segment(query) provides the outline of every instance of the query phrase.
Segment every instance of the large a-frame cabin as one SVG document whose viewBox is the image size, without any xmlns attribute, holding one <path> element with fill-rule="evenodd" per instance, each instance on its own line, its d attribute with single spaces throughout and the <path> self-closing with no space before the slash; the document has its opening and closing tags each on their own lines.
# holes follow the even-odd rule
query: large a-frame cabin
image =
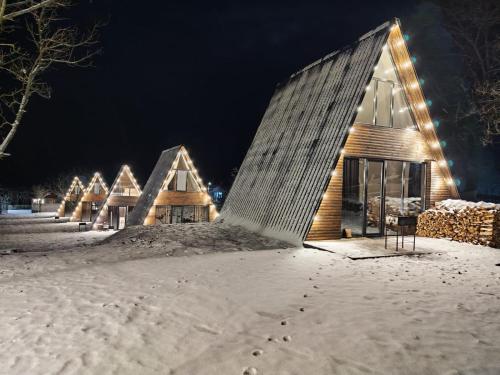
<svg viewBox="0 0 500 375">
<path fill-rule="evenodd" d="M 185 147 L 181 145 L 163 151 L 149 178 L 139 199 L 136 206 L 129 216 L 128 225 L 143 225 L 189 223 L 212 221 L 218 214 L 212 201 Z"/>
<path fill-rule="evenodd" d="M 96 172 L 84 192 L 71 216 L 71 221 L 92 222 L 95 218 L 105 199 L 108 194 L 109 190 L 100 173 Z"/>
<path fill-rule="evenodd" d="M 366 34 L 353 44 L 330 54 L 292 75 L 287 82 L 277 87 L 221 212 L 221 218 L 271 236 L 297 243 L 307 240 L 325 240 L 340 239 L 346 228 L 355 236 L 380 236 L 398 215 L 413 215 L 433 205 L 435 201 L 458 196 L 458 192 L 437 136 L 424 94 L 398 20 L 386 23 Z"/>
<path fill-rule="evenodd" d="M 72 181 L 59 207 L 58 206 L 57 216 L 62 217 L 66 216 L 70 216 L 76 207 L 85 189 L 85 187 L 79 177 L 75 176 Z"/>
<path fill-rule="evenodd" d="M 105 201 L 95 218 L 92 226 L 94 230 L 101 229 L 113 229 L 118 230 L 123 229 L 126 225 L 128 220 L 128 216 L 135 206 L 142 192 L 140 187 L 135 178 L 129 166 L 123 165 L 117 175 L 110 189 Z"/>
</svg>

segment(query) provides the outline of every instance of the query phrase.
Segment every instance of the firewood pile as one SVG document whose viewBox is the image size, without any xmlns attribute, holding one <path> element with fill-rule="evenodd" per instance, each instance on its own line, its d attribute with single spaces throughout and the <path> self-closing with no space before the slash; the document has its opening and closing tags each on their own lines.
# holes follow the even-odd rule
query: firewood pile
<svg viewBox="0 0 500 375">
<path fill-rule="evenodd" d="M 437 202 L 434 208 L 427 210 L 419 216 L 417 227 L 417 235 L 421 236 L 439 238 L 449 238 L 456 241 L 490 246 L 495 247 L 499 247 L 500 243 L 500 206 L 492 203 L 480 202 L 477 203 L 460 200 L 449 200 Z"/>
</svg>

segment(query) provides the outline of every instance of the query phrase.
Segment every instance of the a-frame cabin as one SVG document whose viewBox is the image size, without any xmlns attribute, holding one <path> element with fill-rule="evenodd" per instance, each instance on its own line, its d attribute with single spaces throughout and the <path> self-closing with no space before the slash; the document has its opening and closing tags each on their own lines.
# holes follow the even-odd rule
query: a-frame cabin
<svg viewBox="0 0 500 375">
<path fill-rule="evenodd" d="M 339 239 L 346 230 L 356 236 L 377 236 L 389 229 L 398 215 L 413 215 L 433 205 L 435 201 L 459 196 L 429 113 L 430 101 L 426 101 L 398 20 L 386 23 L 366 34 L 351 45 L 332 53 L 292 75 L 287 82 L 277 87 L 221 212 L 221 218 L 259 232 L 295 243 L 301 243 L 306 240 L 326 240 Z"/>
<path fill-rule="evenodd" d="M 85 189 L 85 187 L 79 177 L 75 176 L 72 181 L 59 207 L 58 206 L 57 216 L 60 217 L 70 216 L 76 207 Z"/>
<path fill-rule="evenodd" d="M 185 147 L 181 145 L 163 151 L 154 169 L 145 186 L 136 206 L 129 216 L 128 225 L 142 225 L 188 223 L 212 221 L 218 214 L 204 185 Z"/>
<path fill-rule="evenodd" d="M 113 229 L 118 230 L 122 229 L 126 226 L 129 213 L 133 210 L 142 191 L 135 178 L 129 166 L 123 165 L 117 175 L 110 189 L 106 199 L 95 218 L 92 226 L 94 230 L 101 229 Z"/>
<path fill-rule="evenodd" d="M 100 173 L 96 172 L 84 192 L 71 216 L 71 221 L 92 222 L 96 216 L 106 197 L 109 191 L 107 186 Z"/>
</svg>

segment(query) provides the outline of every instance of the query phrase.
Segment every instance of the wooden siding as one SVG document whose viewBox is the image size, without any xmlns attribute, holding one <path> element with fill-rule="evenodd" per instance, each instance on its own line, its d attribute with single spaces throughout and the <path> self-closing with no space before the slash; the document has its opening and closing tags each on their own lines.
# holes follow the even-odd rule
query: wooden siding
<svg viewBox="0 0 500 375">
<path fill-rule="evenodd" d="M 135 206 L 139 197 L 140 196 L 128 196 L 114 195 L 110 195 L 106 203 L 107 203 L 108 206 Z"/>
<path fill-rule="evenodd" d="M 346 156 L 352 155 L 361 157 L 390 159 L 410 161 L 418 161 L 422 162 L 429 159 L 433 159 L 422 133 L 416 130 L 399 129 L 368 125 L 358 124 L 354 124 L 353 130 L 349 135 L 344 150 Z"/>
<path fill-rule="evenodd" d="M 341 156 L 334 171 L 322 200 L 321 204 L 316 214 L 315 219 L 307 236 L 307 241 L 331 239 L 340 239 L 341 237 L 342 188 L 343 178 L 343 163 L 344 157 Z"/>
<path fill-rule="evenodd" d="M 208 194 L 203 192 L 191 192 L 169 191 L 161 191 L 158 195 L 154 203 L 155 206 L 162 205 L 175 205 L 179 206 L 184 205 L 206 205 L 210 204 L 210 198 Z"/>
<path fill-rule="evenodd" d="M 450 191 L 450 186 L 446 183 L 447 179 L 444 177 L 442 168 L 439 167 L 437 161 L 431 161 L 431 184 L 430 205 L 433 206 L 435 202 L 440 201 L 445 199 L 454 198 Z"/>
</svg>

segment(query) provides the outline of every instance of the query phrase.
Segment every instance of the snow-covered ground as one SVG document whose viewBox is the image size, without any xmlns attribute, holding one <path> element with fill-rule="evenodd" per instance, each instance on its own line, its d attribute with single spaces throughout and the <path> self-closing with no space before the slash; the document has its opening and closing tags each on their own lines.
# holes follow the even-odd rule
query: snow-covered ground
<svg viewBox="0 0 500 375">
<path fill-rule="evenodd" d="M 63 245 L 66 233 L 25 233 L 30 238 L 49 236 L 53 242 L 52 251 L 0 255 L 0 374 L 6 374 L 272 374 L 448 374 L 500 374 L 500 266 L 500 250 L 434 239 L 417 239 L 427 247 L 434 245 L 436 252 L 425 256 L 384 258 L 353 261 L 341 255 L 312 249 L 284 249 L 282 243 L 262 238 L 238 228 L 220 224 L 129 228 L 96 246 L 86 245 L 70 249 Z M 98 232 L 85 232 L 89 237 Z"/>
</svg>

